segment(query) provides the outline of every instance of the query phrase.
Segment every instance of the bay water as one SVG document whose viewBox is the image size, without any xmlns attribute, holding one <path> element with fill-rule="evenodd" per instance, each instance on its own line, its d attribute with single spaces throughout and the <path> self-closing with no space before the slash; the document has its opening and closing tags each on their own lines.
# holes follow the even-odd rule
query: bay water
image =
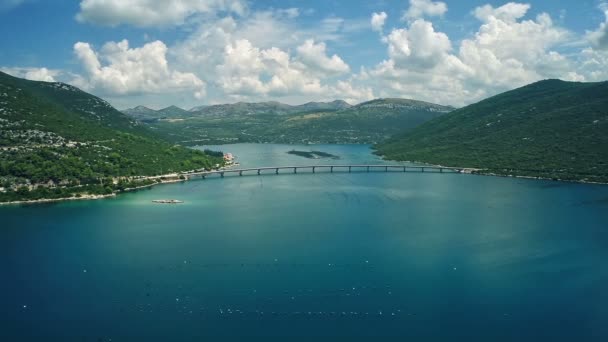
<svg viewBox="0 0 608 342">
<path fill-rule="evenodd" d="M 280 174 L 215 177 L 159 186 L 102 200 L 0 207 L 0 341 L 163 341 L 374 340 L 590 341 L 608 341 L 608 186 L 457 174 L 385 172 L 299 172 L 296 176 L 288 170 Z M 365 145 L 298 146 L 263 144 L 239 144 L 211 147 L 235 154 L 242 167 L 323 164 L 386 164 Z M 308 159 L 286 153 L 291 150 L 317 150 L 337 155 L 339 159 Z M 153 204 L 152 199 L 183 199 L 180 205 Z"/>
</svg>

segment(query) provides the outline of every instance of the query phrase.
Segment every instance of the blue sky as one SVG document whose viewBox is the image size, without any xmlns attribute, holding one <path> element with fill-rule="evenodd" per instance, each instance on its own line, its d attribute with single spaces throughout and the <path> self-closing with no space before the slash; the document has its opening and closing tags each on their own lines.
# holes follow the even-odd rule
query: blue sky
<svg viewBox="0 0 608 342">
<path fill-rule="evenodd" d="M 608 3 L 596 0 L 566 1 L 537 0 L 525 2 L 489 1 L 434 1 L 430 0 L 338 1 L 157 0 L 0 0 L 0 27 L 1 33 L 0 70 L 29 79 L 68 82 L 104 98 L 120 108 L 142 104 L 157 108 L 174 104 L 187 108 L 197 105 L 227 102 L 277 100 L 290 103 L 341 98 L 352 103 L 378 97 L 403 97 L 459 106 L 544 78 L 557 78 L 576 81 L 600 81 L 608 79 Z"/>
</svg>

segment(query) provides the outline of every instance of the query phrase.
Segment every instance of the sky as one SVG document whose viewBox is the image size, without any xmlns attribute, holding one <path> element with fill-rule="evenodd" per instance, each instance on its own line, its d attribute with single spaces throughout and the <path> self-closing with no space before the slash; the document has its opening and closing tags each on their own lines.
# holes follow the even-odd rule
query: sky
<svg viewBox="0 0 608 342">
<path fill-rule="evenodd" d="M 174 104 L 187 109 L 195 106 L 243 101 L 252 102 L 273 100 L 292 104 L 342 99 L 354 104 L 375 98 L 399 97 L 459 107 L 542 79 L 555 78 L 571 81 L 595 82 L 608 80 L 608 1 L 600 0 L 507 2 L 491 0 L 377 0 L 265 0 L 0 0 L 0 71 L 33 80 L 65 82 L 101 97 L 120 109 L 142 105 L 158 109 Z"/>
</svg>

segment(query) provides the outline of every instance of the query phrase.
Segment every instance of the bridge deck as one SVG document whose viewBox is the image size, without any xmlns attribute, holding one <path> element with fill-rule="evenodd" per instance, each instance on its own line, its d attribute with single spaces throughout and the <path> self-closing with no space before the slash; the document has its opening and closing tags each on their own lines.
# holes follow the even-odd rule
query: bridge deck
<svg viewBox="0 0 608 342">
<path fill-rule="evenodd" d="M 415 172 L 413 171 L 424 172 L 429 171 L 436 172 L 462 173 L 466 169 L 453 167 L 429 166 L 390 165 L 385 165 L 377 164 L 373 165 L 361 164 L 351 164 L 349 165 L 304 165 L 282 166 L 277 166 L 255 167 L 235 169 L 229 169 L 184 173 L 185 176 L 203 176 L 218 174 L 222 176 L 229 173 L 238 173 L 240 176 L 247 172 L 255 171 L 260 175 L 262 171 L 273 170 L 277 174 L 281 170 L 292 170 L 295 174 L 299 170 L 310 170 L 314 173 L 319 169 L 322 169 L 318 171 L 332 172 L 336 171 L 341 173 L 348 169 L 348 172 L 357 171 L 361 171 L 376 172 L 381 171 L 388 172 L 397 169 L 401 172 Z"/>
</svg>

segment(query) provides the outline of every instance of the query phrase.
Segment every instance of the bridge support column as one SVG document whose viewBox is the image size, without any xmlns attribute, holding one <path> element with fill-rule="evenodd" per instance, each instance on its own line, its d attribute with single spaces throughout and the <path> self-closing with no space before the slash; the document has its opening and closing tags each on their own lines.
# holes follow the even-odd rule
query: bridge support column
<svg viewBox="0 0 608 342">
<path fill-rule="evenodd" d="M 334 167 L 332 165 L 330 168 L 330 173 L 334 173 L 333 172 Z"/>
<path fill-rule="evenodd" d="M 349 166 L 348 170 L 350 170 L 347 172 L 351 173 L 352 166 Z"/>
<path fill-rule="evenodd" d="M 293 173 L 296 174 L 297 173 L 297 169 L 295 166 L 293 169 Z"/>
<path fill-rule="evenodd" d="M 385 167 L 385 172 L 388 172 L 388 166 Z"/>
<path fill-rule="evenodd" d="M 408 167 L 404 166 L 403 168 L 403 172 L 406 172 L 406 168 Z"/>
<path fill-rule="evenodd" d="M 425 172 L 425 168 L 423 166 L 421 169 L 421 172 Z"/>
<path fill-rule="evenodd" d="M 239 171 L 239 176 L 242 176 L 243 175 L 243 171 Z"/>
<path fill-rule="evenodd" d="M 312 173 L 315 173 L 315 168 L 313 165 L 312 169 Z"/>
<path fill-rule="evenodd" d="M 443 173 L 443 168 L 440 168 L 440 173 Z"/>
<path fill-rule="evenodd" d="M 279 168 L 276 168 L 275 173 L 278 174 L 279 174 Z"/>
<path fill-rule="evenodd" d="M 205 175 L 202 175 L 202 178 L 203 180 L 207 178 L 206 177 Z"/>
<path fill-rule="evenodd" d="M 257 171 L 257 175 L 260 175 L 261 171 L 259 168 Z"/>
<path fill-rule="evenodd" d="M 370 170 L 370 168 L 368 165 L 367 167 L 367 171 L 369 174 Z"/>
<path fill-rule="evenodd" d="M 224 179 L 224 172 L 221 172 L 220 174 L 222 179 L 223 177 Z"/>
</svg>

